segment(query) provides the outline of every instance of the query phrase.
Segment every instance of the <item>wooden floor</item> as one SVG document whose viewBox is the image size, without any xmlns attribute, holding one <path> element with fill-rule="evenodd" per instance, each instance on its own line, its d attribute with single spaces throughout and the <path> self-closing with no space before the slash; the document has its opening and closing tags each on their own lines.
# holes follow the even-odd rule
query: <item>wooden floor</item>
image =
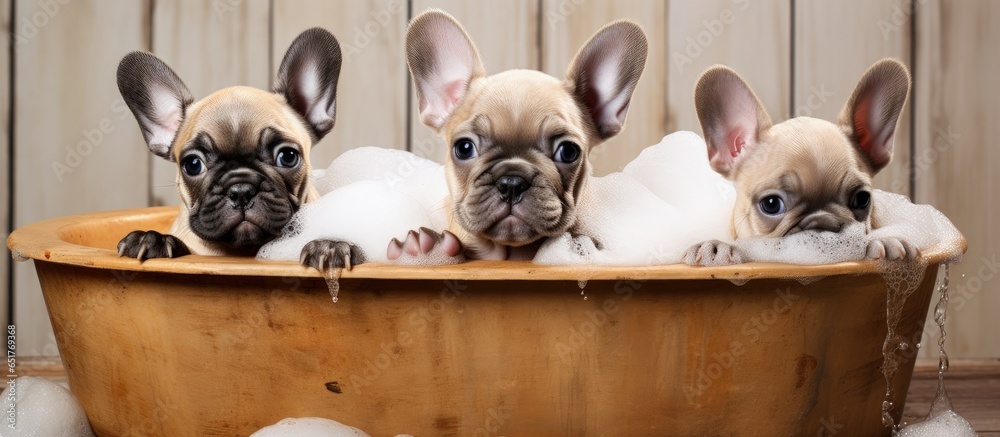
<svg viewBox="0 0 1000 437">
<path fill-rule="evenodd" d="M 1000 437 L 1000 359 L 984 359 L 980 360 L 954 360 L 946 377 L 946 386 L 955 411 L 967 419 L 973 426 L 981 437 Z M 937 390 L 937 360 L 918 360 L 911 383 L 904 413 L 904 420 L 908 422 L 918 421 L 926 415 Z M 65 373 L 60 362 L 28 358 L 18 360 L 18 373 L 23 376 L 41 376 L 68 387 Z"/>
</svg>

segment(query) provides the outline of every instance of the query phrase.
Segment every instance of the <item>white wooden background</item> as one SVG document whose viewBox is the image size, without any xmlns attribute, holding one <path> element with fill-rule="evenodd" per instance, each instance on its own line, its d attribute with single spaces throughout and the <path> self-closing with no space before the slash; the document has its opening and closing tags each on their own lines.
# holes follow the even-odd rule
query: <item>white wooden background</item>
<svg viewBox="0 0 1000 437">
<path fill-rule="evenodd" d="M 403 53 L 403 39 L 408 18 L 429 7 L 444 8 L 463 22 L 478 45 L 489 71 L 532 67 L 560 77 L 573 53 L 602 25 L 617 18 L 634 18 L 648 31 L 651 54 L 635 95 L 625 131 L 593 154 L 598 174 L 617 170 L 665 134 L 677 130 L 699 130 L 692 102 L 693 84 L 702 69 L 720 62 L 734 67 L 751 83 L 775 120 L 792 114 L 834 118 L 863 70 L 879 58 L 893 55 L 910 65 L 917 83 L 900 128 L 894 163 L 877 178 L 878 185 L 942 209 L 968 237 L 970 247 L 964 263 L 953 271 L 952 315 L 948 323 L 950 352 L 956 357 L 1000 357 L 1000 283 L 998 265 L 1000 197 L 995 169 L 1000 163 L 1000 86 L 1000 2 L 931 0 L 492 0 L 1 0 L 0 38 L 9 49 L 0 53 L 0 227 L 5 230 L 50 217 L 103 210 L 178 203 L 171 184 L 174 168 L 148 153 L 132 115 L 123 106 L 115 84 L 116 63 L 129 50 L 151 50 L 172 66 L 198 98 L 231 84 L 267 87 L 288 44 L 301 31 L 312 26 L 324 26 L 336 35 L 344 48 L 337 126 L 314 151 L 313 162 L 322 167 L 344 150 L 365 145 L 407 149 L 438 160 L 447 149 L 417 120 Z M 13 299 L 0 299 L 0 314 L 11 314 L 17 325 L 21 355 L 57 354 L 32 264 L 0 262 L 0 281 Z M 84 141 L 87 156 L 67 158 L 67 149 Z"/>
</svg>

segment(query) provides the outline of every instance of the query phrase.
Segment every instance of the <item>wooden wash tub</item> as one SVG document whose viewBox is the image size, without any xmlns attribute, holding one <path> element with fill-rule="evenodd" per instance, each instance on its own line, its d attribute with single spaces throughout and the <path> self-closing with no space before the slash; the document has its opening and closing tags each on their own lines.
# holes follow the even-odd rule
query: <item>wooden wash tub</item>
<svg viewBox="0 0 1000 437">
<path fill-rule="evenodd" d="M 338 303 L 334 303 L 320 274 L 292 263 L 267 263 L 249 259 L 193 256 L 141 263 L 117 257 L 113 247 L 132 229 L 167 229 L 178 209 L 167 207 L 90 214 L 43 221 L 17 230 L 7 240 L 13 254 L 34 260 L 71 389 L 81 401 L 98 436 L 246 435 L 286 417 L 322 416 L 361 428 L 376 437 L 408 432 L 417 436 L 474 435 L 888 435 L 879 416 L 885 388 L 880 370 L 886 326 L 886 285 L 870 261 L 818 266 L 751 264 L 720 268 L 695 268 L 679 265 L 647 267 L 546 267 L 523 262 L 478 262 L 435 268 L 365 264 L 342 276 Z M 905 304 L 899 331 L 907 340 L 920 338 L 942 252 L 925 252 L 928 268 L 921 285 Z M 913 366 L 914 347 L 894 378 L 896 412 L 902 410 Z M 584 300 L 577 282 L 588 278 Z M 825 277 L 812 283 L 786 278 Z M 729 280 L 752 280 L 739 287 Z"/>
</svg>

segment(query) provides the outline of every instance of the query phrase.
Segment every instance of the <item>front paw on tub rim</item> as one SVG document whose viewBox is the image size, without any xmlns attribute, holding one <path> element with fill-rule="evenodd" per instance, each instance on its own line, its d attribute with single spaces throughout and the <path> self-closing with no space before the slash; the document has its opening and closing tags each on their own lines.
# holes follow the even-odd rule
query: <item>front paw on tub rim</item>
<svg viewBox="0 0 1000 437">
<path fill-rule="evenodd" d="M 337 268 L 345 268 L 350 271 L 355 265 L 364 263 L 366 259 L 364 252 L 356 245 L 343 241 L 318 239 L 309 242 L 303 248 L 300 255 L 300 264 L 317 269 L 321 272 L 327 272 Z"/>
<path fill-rule="evenodd" d="M 731 244 L 717 240 L 713 240 L 694 245 L 684 252 L 683 259 L 684 263 L 694 266 L 724 266 L 744 263 L 746 259 L 741 250 Z"/>
<path fill-rule="evenodd" d="M 130 233 L 120 240 L 117 249 L 119 256 L 135 258 L 141 262 L 152 258 L 174 258 L 190 254 L 190 250 L 179 238 L 169 234 L 162 234 L 154 230 L 142 231 L 137 230 Z"/>
</svg>

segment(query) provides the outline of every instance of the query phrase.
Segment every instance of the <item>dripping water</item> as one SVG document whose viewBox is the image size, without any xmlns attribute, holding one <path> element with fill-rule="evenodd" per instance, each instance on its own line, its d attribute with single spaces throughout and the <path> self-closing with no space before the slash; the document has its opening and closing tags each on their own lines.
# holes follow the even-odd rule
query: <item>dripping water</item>
<svg viewBox="0 0 1000 437">
<path fill-rule="evenodd" d="M 340 288 L 339 280 L 343 269 L 339 268 L 335 268 L 324 271 L 324 277 L 333 303 L 338 303 L 338 296 Z"/>
</svg>

